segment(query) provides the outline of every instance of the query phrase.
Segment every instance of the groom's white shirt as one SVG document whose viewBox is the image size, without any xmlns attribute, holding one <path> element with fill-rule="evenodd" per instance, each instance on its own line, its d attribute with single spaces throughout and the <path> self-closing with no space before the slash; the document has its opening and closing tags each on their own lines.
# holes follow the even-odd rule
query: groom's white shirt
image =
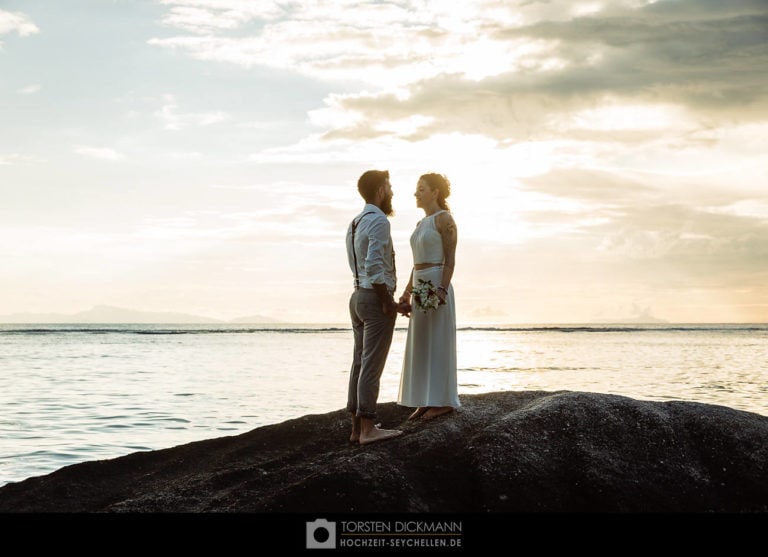
<svg viewBox="0 0 768 557">
<path fill-rule="evenodd" d="M 357 259 L 357 270 L 360 288 L 372 288 L 374 284 L 385 284 L 392 294 L 396 288 L 396 276 L 393 245 L 389 220 L 380 208 L 371 204 L 366 204 L 364 208 L 355 218 L 348 228 L 346 242 L 349 265 L 354 277 L 355 271 L 355 255 Z M 357 223 L 354 235 L 354 256 L 352 249 L 352 229 L 353 223 Z"/>
</svg>

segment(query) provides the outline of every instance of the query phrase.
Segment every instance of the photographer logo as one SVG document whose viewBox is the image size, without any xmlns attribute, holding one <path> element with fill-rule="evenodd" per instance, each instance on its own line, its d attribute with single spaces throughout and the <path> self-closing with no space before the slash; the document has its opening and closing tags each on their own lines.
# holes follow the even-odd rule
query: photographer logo
<svg viewBox="0 0 768 557">
<path fill-rule="evenodd" d="M 306 549 L 336 549 L 336 523 L 327 521 L 326 519 L 318 519 L 306 523 Z"/>
</svg>

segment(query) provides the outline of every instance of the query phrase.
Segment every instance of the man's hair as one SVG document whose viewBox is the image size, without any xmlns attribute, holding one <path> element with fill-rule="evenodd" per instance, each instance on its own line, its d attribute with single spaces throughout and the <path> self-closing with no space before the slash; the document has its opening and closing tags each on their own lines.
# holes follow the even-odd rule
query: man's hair
<svg viewBox="0 0 768 557">
<path fill-rule="evenodd" d="M 372 202 L 377 191 L 389 178 L 389 174 L 388 170 L 370 170 L 363 173 L 358 180 L 358 190 L 360 194 L 366 202 Z"/>
</svg>

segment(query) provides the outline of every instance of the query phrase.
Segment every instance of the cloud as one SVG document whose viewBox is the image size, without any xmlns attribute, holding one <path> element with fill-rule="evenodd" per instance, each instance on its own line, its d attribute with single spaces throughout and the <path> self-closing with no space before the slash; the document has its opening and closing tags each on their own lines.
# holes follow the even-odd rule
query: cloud
<svg viewBox="0 0 768 557">
<path fill-rule="evenodd" d="M 188 127 L 194 127 L 207 126 L 225 121 L 229 119 L 229 115 L 222 111 L 210 111 L 194 113 L 183 113 L 179 112 L 179 105 L 173 95 L 164 95 L 164 105 L 154 114 L 164 122 L 165 129 L 170 130 L 178 130 Z"/>
<path fill-rule="evenodd" d="M 768 233 L 768 219 L 757 217 L 726 214 L 678 205 L 649 205 L 636 208 L 626 207 L 607 228 L 595 230 L 597 234 L 604 233 L 599 250 L 621 260 L 649 260 L 679 269 L 686 269 L 687 274 L 698 275 L 708 278 L 725 277 L 734 274 L 765 272 L 768 267 L 768 245 L 762 240 Z"/>
<path fill-rule="evenodd" d="M 594 169 L 567 168 L 554 170 L 548 173 L 522 179 L 520 187 L 527 190 L 534 191 L 560 198 L 568 198 L 587 203 L 632 205 L 644 199 L 653 198 L 654 194 L 658 195 L 658 189 L 640 179 Z"/>
<path fill-rule="evenodd" d="M 261 66 L 291 70 L 321 79 L 344 80 L 390 86 L 407 84 L 430 76 L 459 71 L 475 77 L 501 72 L 519 48 L 525 51 L 535 48 L 518 41 L 500 41 L 486 34 L 484 27 L 493 23 L 513 21 L 520 16 L 501 2 L 472 2 L 450 3 L 439 0 L 409 0 L 395 3 L 365 2 L 347 0 L 292 3 L 259 3 L 258 12 L 252 2 L 176 2 L 164 19 L 165 23 L 194 34 L 150 39 L 149 44 L 183 51 L 199 59 L 233 63 L 246 67 Z"/>
<path fill-rule="evenodd" d="M 115 161 L 123 159 L 124 155 L 110 148 L 86 146 L 80 146 L 74 147 L 73 151 L 77 154 L 92 158 L 109 161 Z"/>
<path fill-rule="evenodd" d="M 0 155 L 0 165 L 12 165 L 18 163 L 40 162 L 40 159 L 37 159 L 34 157 L 13 153 L 8 155 Z"/>
<path fill-rule="evenodd" d="M 345 229 L 349 215 L 349 208 L 320 205 L 306 201 L 310 195 L 315 195 L 319 201 L 327 197 L 322 194 L 318 195 L 317 188 L 296 188 L 288 192 L 284 191 L 264 190 L 259 202 L 268 207 L 260 209 L 233 211 L 205 210 L 186 211 L 172 216 L 145 218 L 143 223 L 135 230 L 135 235 L 143 240 L 162 241 L 183 240 L 192 244 L 211 245 L 223 242 L 228 243 L 230 249 L 250 245 L 269 246 L 281 246 L 293 242 L 306 246 L 323 244 L 338 245 L 339 231 Z M 302 226 L 296 227 L 296 214 L 303 215 Z M 275 207 L 270 198 L 282 199 L 282 204 Z M 333 200 L 333 196 L 326 194 L 328 199 Z"/>
<path fill-rule="evenodd" d="M 506 46 L 505 70 L 474 79 L 469 66 L 455 65 L 454 71 L 424 76 L 421 80 L 408 83 L 405 91 L 379 91 L 329 96 L 325 104 L 339 116 L 330 136 L 357 139 L 371 137 L 379 120 L 398 120 L 417 114 L 430 122 L 419 130 L 420 136 L 451 131 L 483 134 L 501 141 L 539 140 L 571 134 L 575 137 L 615 138 L 623 128 L 625 140 L 636 142 L 653 136 L 653 132 L 668 129 L 679 131 L 752 120 L 768 120 L 768 74 L 754 70 L 768 65 L 768 3 L 740 2 L 717 5 L 707 2 L 660 2 L 644 7 L 522 25 L 483 24 L 480 36 L 501 51 Z M 663 8 L 674 3 L 676 10 Z"/>
<path fill-rule="evenodd" d="M 768 246 L 763 239 L 768 236 L 768 205 L 759 189 L 716 187 L 695 178 L 666 177 L 652 173 L 632 173 L 591 169 L 557 168 L 548 173 L 520 179 L 517 188 L 523 195 L 543 200 L 541 204 L 515 203 L 515 219 L 526 233 L 527 241 L 516 248 L 519 252 L 505 257 L 538 270 L 543 277 L 554 264 L 560 274 L 566 268 L 575 285 L 589 283 L 612 285 L 624 284 L 647 291 L 670 292 L 676 289 L 753 289 L 758 292 L 768 276 Z"/>
<path fill-rule="evenodd" d="M 22 95 L 31 95 L 36 93 L 41 90 L 41 85 L 37 84 L 32 84 L 19 89 L 18 88 L 18 93 Z"/>
<path fill-rule="evenodd" d="M 255 20 L 270 20 L 280 15 L 283 10 L 278 2 L 263 1 L 255 2 L 245 2 L 241 0 L 162 0 L 161 4 L 171 6 L 169 12 L 163 16 L 162 21 L 165 25 L 182 29 L 196 33 L 208 33 L 218 31 L 235 29 Z"/>
<path fill-rule="evenodd" d="M 768 79 L 753 69 L 768 61 L 768 6 L 763 2 L 735 2 L 724 5 L 689 0 L 677 2 L 659 2 L 639 9 L 608 16 L 592 16 L 563 21 L 540 22 L 530 26 L 497 30 L 498 37 L 508 39 L 524 38 L 557 42 L 553 53 L 565 62 L 564 69 L 542 79 L 526 81 L 526 85 L 534 87 L 542 83 L 561 97 L 587 95 L 607 91 L 629 97 L 674 99 L 691 107 L 720 108 L 747 104 L 764 99 L 768 90 Z"/>
<path fill-rule="evenodd" d="M 39 32 L 39 28 L 24 14 L 19 12 L 11 12 L 0 10 L 0 35 L 16 32 L 21 37 L 25 37 Z"/>
</svg>

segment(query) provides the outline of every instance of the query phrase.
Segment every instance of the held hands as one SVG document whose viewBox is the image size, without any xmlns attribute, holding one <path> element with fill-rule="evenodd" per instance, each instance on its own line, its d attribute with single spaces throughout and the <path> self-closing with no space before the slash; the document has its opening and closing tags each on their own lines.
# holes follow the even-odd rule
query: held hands
<svg viewBox="0 0 768 557">
<path fill-rule="evenodd" d="M 393 300 L 388 304 L 383 304 L 383 311 L 384 315 L 390 315 L 395 311 L 406 317 L 410 317 L 410 313 L 412 309 L 411 304 L 406 302 L 396 302 Z"/>
<path fill-rule="evenodd" d="M 401 296 L 398 303 L 398 312 L 400 313 L 405 317 L 409 317 L 412 310 L 412 306 L 410 302 L 411 297 L 411 293 L 406 290 Z"/>
<path fill-rule="evenodd" d="M 402 302 L 402 301 L 397 304 L 397 311 L 402 315 L 405 317 L 410 317 L 410 314 L 412 310 L 412 305 L 408 302 Z"/>
<path fill-rule="evenodd" d="M 388 300 L 383 297 L 383 294 L 379 294 L 382 301 L 383 314 L 388 316 L 395 312 L 399 313 L 405 317 L 409 317 L 412 311 L 412 307 L 410 300 L 411 293 L 406 290 L 397 302 L 390 296 Z M 380 285 L 374 284 L 374 288 Z"/>
</svg>

